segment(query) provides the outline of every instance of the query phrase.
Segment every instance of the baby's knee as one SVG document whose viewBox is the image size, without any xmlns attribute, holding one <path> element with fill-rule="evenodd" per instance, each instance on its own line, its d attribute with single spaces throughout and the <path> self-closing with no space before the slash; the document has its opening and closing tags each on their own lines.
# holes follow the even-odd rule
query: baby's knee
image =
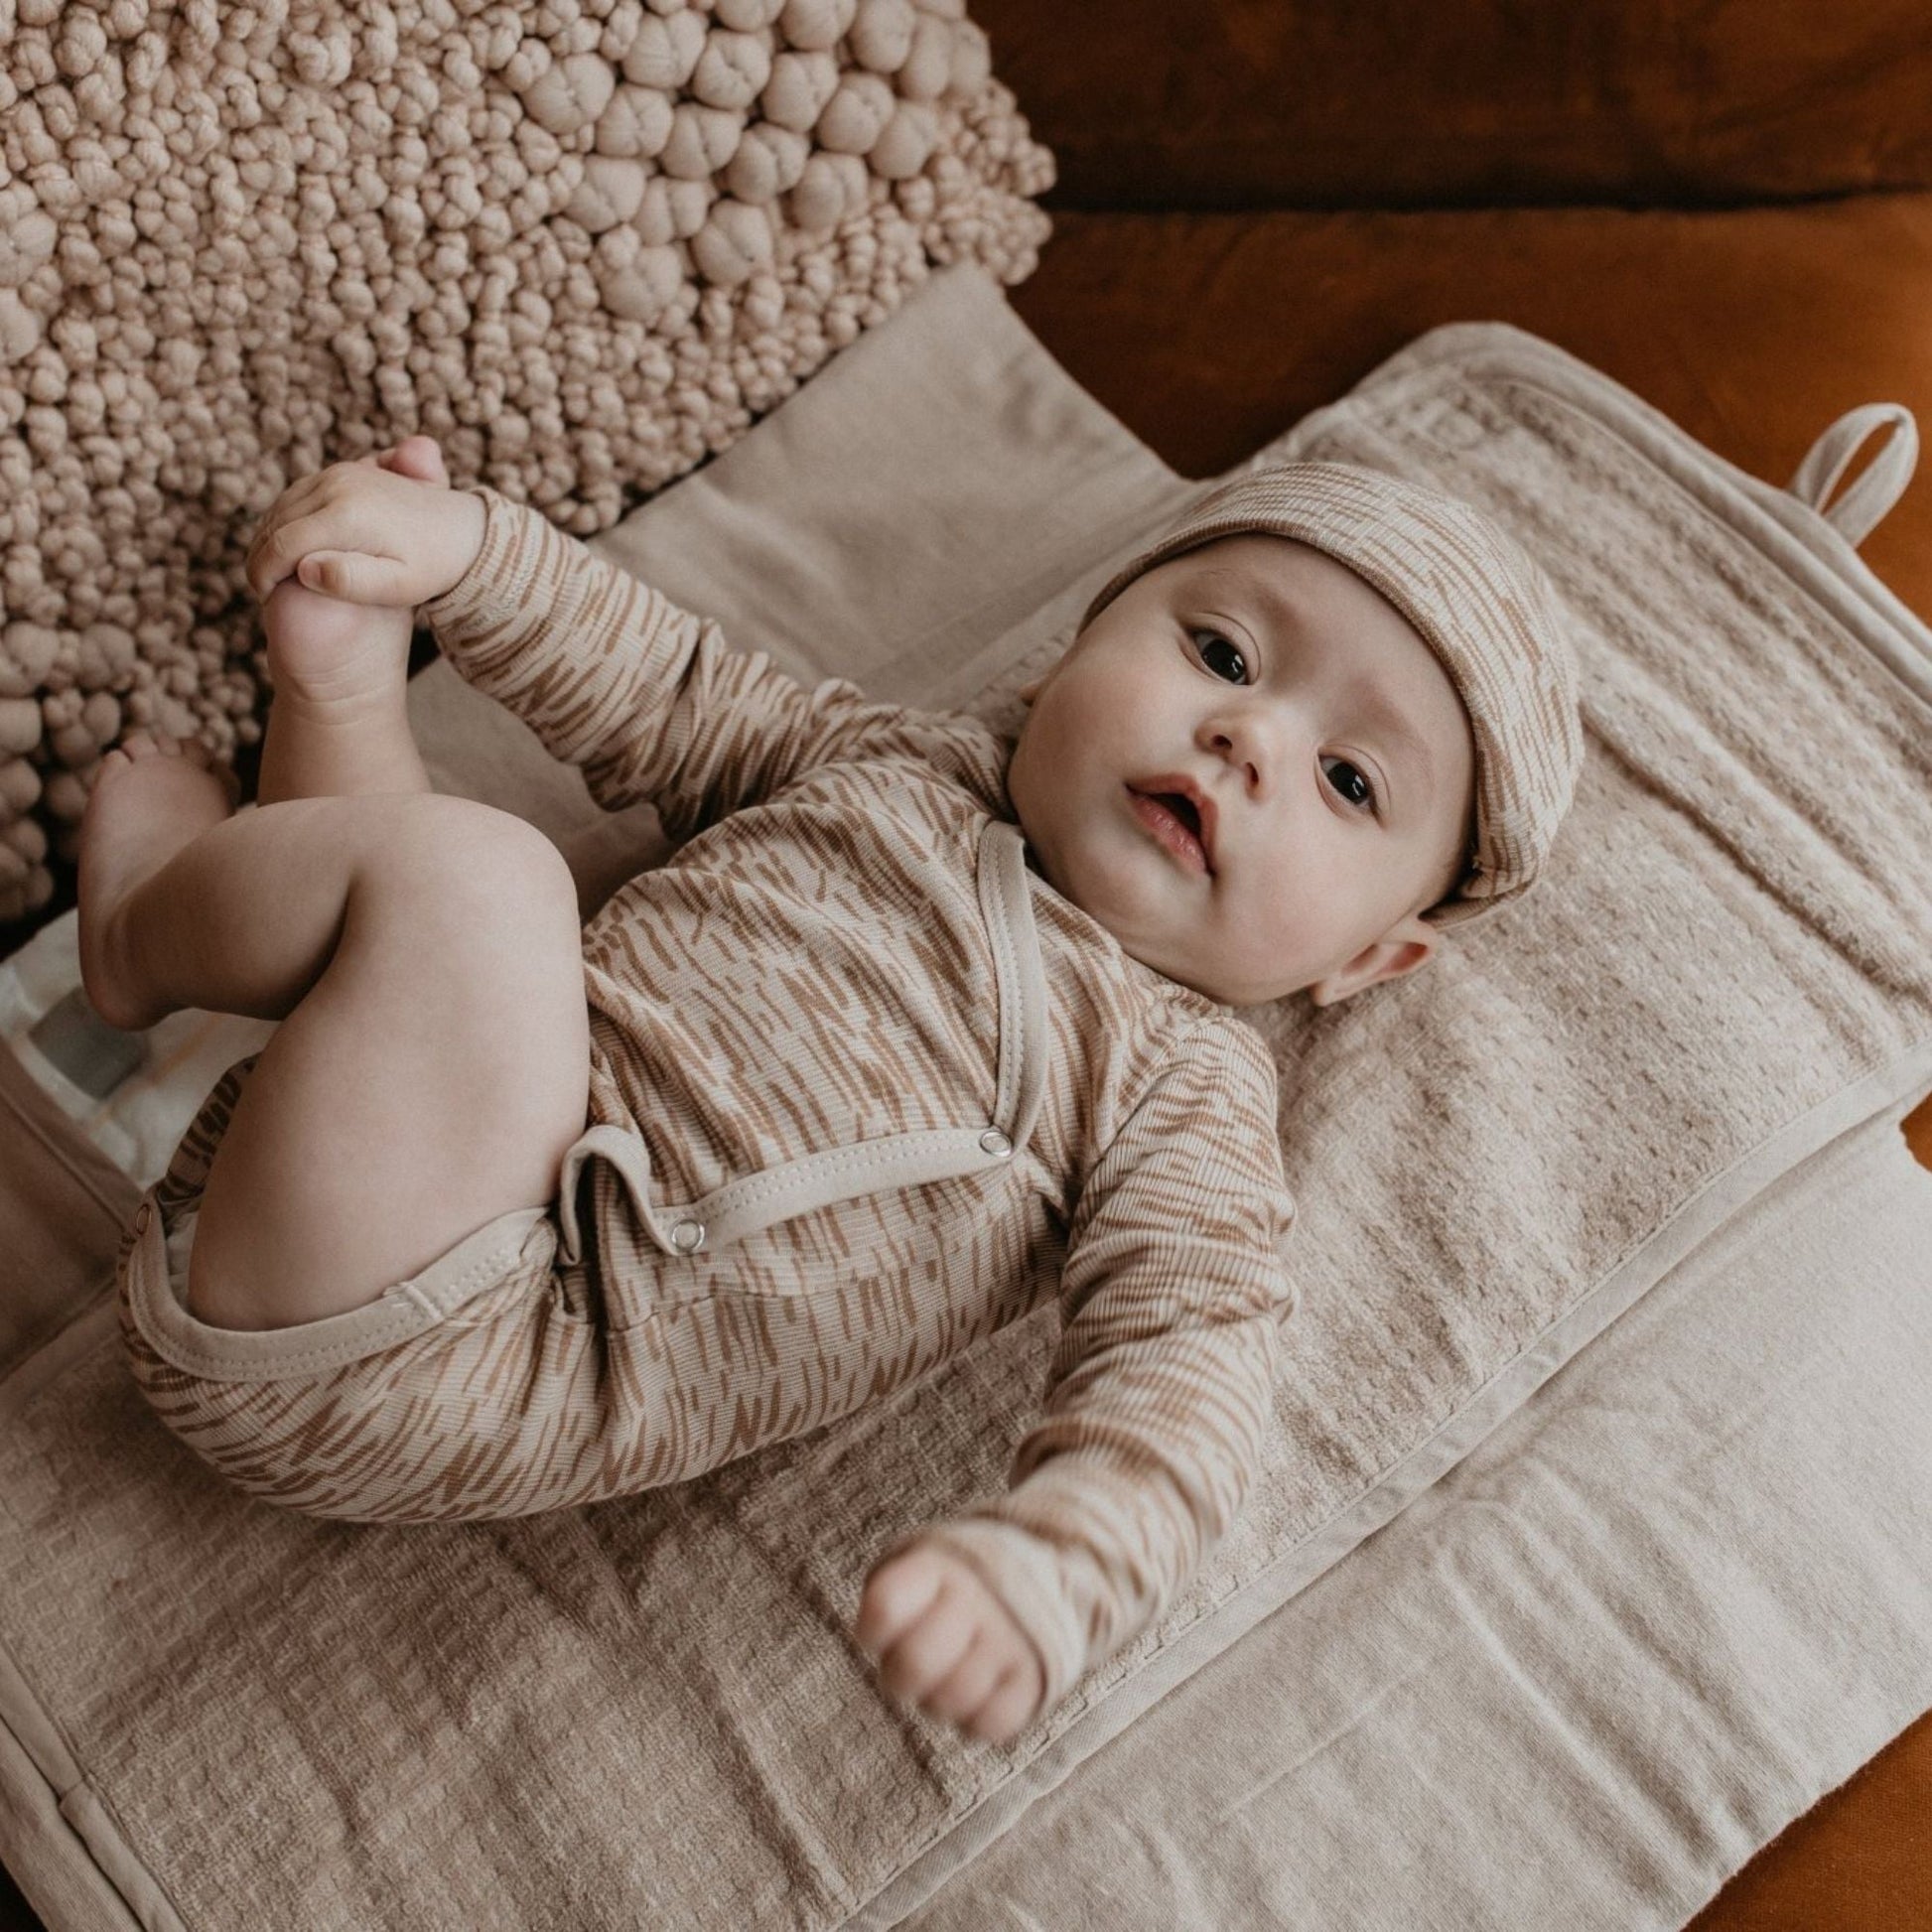
<svg viewBox="0 0 1932 1932">
<path fill-rule="evenodd" d="M 453 907 L 488 907 L 514 917 L 527 930 L 531 920 L 550 919 L 575 934 L 579 924 L 576 887 L 564 856 L 545 834 L 518 816 L 473 800 L 428 792 L 389 800 L 398 807 L 390 884 L 414 895 L 419 905 L 432 898 Z"/>
</svg>

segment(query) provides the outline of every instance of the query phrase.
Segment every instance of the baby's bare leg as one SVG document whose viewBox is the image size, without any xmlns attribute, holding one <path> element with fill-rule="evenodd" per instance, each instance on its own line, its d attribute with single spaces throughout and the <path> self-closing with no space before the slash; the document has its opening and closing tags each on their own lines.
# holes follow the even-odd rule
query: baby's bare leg
<svg viewBox="0 0 1932 1932">
<path fill-rule="evenodd" d="M 81 952 L 88 997 L 110 1024 L 141 1028 L 181 1005 L 283 1019 L 249 1078 L 210 1171 L 191 1255 L 189 1308 L 216 1325 L 269 1329 L 365 1305 L 496 1215 L 553 1198 L 562 1153 L 584 1127 L 588 1087 L 588 1034 L 575 890 L 556 848 L 522 821 L 470 801 L 425 793 L 297 798 L 230 817 L 228 794 L 202 755 L 137 738 L 105 760 L 83 823 L 80 868 Z"/>
</svg>

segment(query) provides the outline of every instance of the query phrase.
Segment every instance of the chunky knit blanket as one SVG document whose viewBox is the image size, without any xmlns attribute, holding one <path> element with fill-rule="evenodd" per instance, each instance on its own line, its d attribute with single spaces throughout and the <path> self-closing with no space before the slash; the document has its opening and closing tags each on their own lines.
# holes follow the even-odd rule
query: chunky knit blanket
<svg viewBox="0 0 1932 1932">
<path fill-rule="evenodd" d="M 733 441 L 862 331 L 886 319 L 935 264 L 972 258 L 1009 285 L 1031 274 L 1049 222 L 1028 199 L 1051 185 L 1052 163 L 990 70 L 988 40 L 956 0 L 554 0 L 522 7 L 470 0 L 260 0 L 249 6 L 203 0 L 0 0 L 0 945 L 59 908 L 87 788 L 102 752 L 136 726 L 198 736 L 224 757 L 258 741 L 264 694 L 253 612 L 240 567 L 253 523 L 293 479 L 422 431 L 439 438 L 455 481 L 483 481 L 587 536 Z"/>
</svg>

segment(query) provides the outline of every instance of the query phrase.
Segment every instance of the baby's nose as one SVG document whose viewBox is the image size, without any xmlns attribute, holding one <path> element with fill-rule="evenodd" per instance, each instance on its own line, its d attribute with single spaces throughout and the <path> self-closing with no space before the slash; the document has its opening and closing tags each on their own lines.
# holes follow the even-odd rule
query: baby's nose
<svg viewBox="0 0 1932 1932">
<path fill-rule="evenodd" d="M 1225 718 L 1209 726 L 1209 750 L 1239 769 L 1245 786 L 1251 791 L 1263 792 L 1275 757 L 1266 742 L 1267 733 L 1258 720 L 1247 718 Z"/>
</svg>

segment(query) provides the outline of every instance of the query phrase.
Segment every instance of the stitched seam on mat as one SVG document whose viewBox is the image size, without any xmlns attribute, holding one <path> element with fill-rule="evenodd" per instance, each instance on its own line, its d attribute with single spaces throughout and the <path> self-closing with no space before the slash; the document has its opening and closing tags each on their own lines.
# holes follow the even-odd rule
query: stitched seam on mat
<svg viewBox="0 0 1932 1932">
<path fill-rule="evenodd" d="M 0 1100 L 28 1132 L 103 1210 L 113 1222 L 123 1223 L 127 1215 L 124 1206 L 112 1202 L 101 1192 L 95 1178 L 73 1163 L 64 1150 L 18 1102 L 9 1092 L 0 1088 Z M 31 1081 L 33 1077 L 22 1066 L 23 1077 Z"/>
</svg>

